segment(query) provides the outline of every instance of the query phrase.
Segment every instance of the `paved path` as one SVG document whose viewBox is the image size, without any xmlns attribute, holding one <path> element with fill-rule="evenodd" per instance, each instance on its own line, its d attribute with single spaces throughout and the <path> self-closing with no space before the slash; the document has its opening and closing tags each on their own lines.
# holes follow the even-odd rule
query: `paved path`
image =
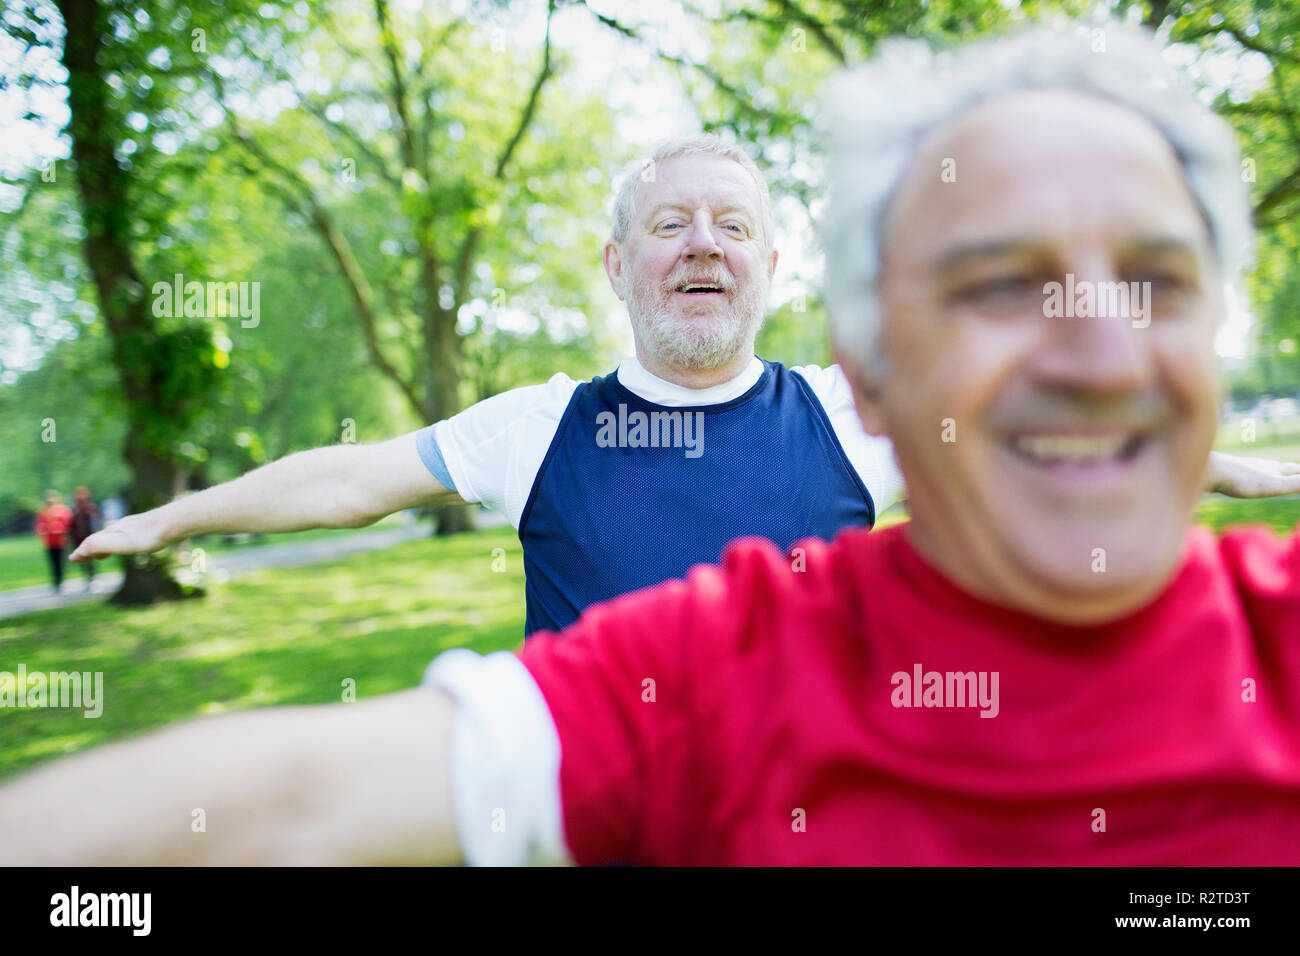
<svg viewBox="0 0 1300 956">
<path fill-rule="evenodd" d="M 264 545 L 210 554 L 207 558 L 207 573 L 214 581 L 223 582 L 236 575 L 260 569 L 293 567 L 331 560 L 348 555 L 387 548 L 403 542 L 429 536 L 431 529 L 426 521 L 408 525 L 370 530 L 306 541 Z M 96 574 L 92 590 L 88 591 L 81 565 L 67 562 L 62 592 L 56 595 L 45 585 L 0 591 L 0 619 L 43 609 L 66 606 L 96 599 L 104 599 L 115 591 L 121 582 L 122 572 L 103 570 Z M 501 525 L 505 521 L 495 514 L 478 511 L 474 516 L 479 529 Z M 197 576 L 186 567 L 177 572 L 177 578 L 186 583 L 195 583 Z M 116 561 L 110 559 L 98 562 L 98 568 L 113 567 Z"/>
</svg>

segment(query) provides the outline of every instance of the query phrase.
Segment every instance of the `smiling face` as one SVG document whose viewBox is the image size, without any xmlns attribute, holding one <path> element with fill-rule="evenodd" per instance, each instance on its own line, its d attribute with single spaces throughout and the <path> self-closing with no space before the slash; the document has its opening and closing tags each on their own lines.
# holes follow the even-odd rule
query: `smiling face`
<svg viewBox="0 0 1300 956">
<path fill-rule="evenodd" d="M 748 362 L 763 314 L 777 256 L 763 233 L 759 189 L 747 171 L 730 159 L 705 154 L 674 157 L 656 165 L 654 181 L 639 183 L 633 219 L 626 241 L 607 243 L 604 263 L 613 289 L 627 304 L 640 361 L 661 378 L 715 371 L 729 375 Z"/>
<path fill-rule="evenodd" d="M 874 383 L 857 366 L 849 369 L 867 427 L 891 434 L 908 486 L 913 519 L 909 535 L 924 555 L 959 585 L 992 601 L 1060 621 L 1083 623 L 1116 618 L 1153 598 L 1174 570 L 1213 440 L 1218 406 L 1212 336 L 1222 300 L 1208 232 L 1168 142 L 1144 118 L 1122 107 L 1076 93 L 1039 91 L 1007 95 L 973 108 L 923 142 L 892 202 L 885 222 L 880 293 L 886 378 Z M 1136 283 L 1145 312 L 1108 303 L 1105 283 Z M 1054 311 L 1049 282 L 1074 293 L 1063 316 Z M 943 182 L 938 175 L 946 158 L 956 159 L 956 182 Z M 1082 297 L 1089 287 L 1102 294 L 1090 304 Z"/>
</svg>

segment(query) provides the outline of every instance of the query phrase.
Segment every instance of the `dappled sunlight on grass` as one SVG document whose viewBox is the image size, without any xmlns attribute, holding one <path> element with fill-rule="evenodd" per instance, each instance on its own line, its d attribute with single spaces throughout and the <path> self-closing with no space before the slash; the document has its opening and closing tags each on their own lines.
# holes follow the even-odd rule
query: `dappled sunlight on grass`
<svg viewBox="0 0 1300 956">
<path fill-rule="evenodd" d="M 0 621 L 0 670 L 14 670 L 21 662 L 29 673 L 76 670 L 104 672 L 104 716 L 88 720 L 78 710 L 0 709 L 0 776 L 42 759 L 194 716 L 258 706 L 338 702 L 349 679 L 359 699 L 414 686 L 435 653 L 452 646 L 468 646 L 483 652 L 515 647 L 522 638 L 524 614 L 522 552 L 513 531 L 506 529 L 445 539 L 426 539 L 310 567 L 253 572 L 224 584 L 211 584 L 206 598 L 128 610 L 90 603 Z M 506 571 L 492 571 L 492 549 L 505 549 Z"/>
</svg>

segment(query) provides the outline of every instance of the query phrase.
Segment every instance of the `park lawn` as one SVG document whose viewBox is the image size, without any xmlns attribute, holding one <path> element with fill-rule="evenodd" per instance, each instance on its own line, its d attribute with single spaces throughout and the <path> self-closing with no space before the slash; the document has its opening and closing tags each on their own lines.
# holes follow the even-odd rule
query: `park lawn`
<svg viewBox="0 0 1300 956">
<path fill-rule="evenodd" d="M 1264 524 L 1281 534 L 1288 534 L 1295 530 L 1300 522 L 1300 495 L 1261 499 L 1236 499 L 1216 494 L 1204 496 L 1195 511 L 1196 520 L 1218 530 L 1235 525 Z"/>
<path fill-rule="evenodd" d="M 1220 424 L 1214 445 L 1216 449 L 1246 454 L 1257 454 L 1269 457 L 1275 455 L 1271 449 L 1285 446 L 1300 447 L 1300 417 L 1278 421 L 1256 420 L 1249 423 L 1238 421 L 1224 422 Z M 1244 440 L 1253 435 L 1251 442 Z"/>
<path fill-rule="evenodd" d="M 48 560 L 41 544 L 33 533 L 0 538 L 0 591 L 39 585 L 49 586 L 51 582 Z M 203 547 L 208 554 L 216 554 L 236 549 L 245 550 L 266 545 L 311 540 L 355 533 L 359 530 L 371 530 L 382 527 L 397 527 L 404 521 L 403 514 L 391 515 L 364 529 L 318 529 L 266 535 L 259 539 L 240 544 L 230 536 L 206 535 L 192 539 L 192 544 Z M 82 565 L 65 562 L 65 588 L 70 582 L 75 589 L 84 578 Z M 119 570 L 118 560 L 110 558 L 97 562 L 97 570 L 112 571 Z"/>
<path fill-rule="evenodd" d="M 522 551 L 512 528 L 408 542 L 394 547 L 308 567 L 258 571 L 210 587 L 206 598 L 127 610 L 92 602 L 0 620 L 0 671 L 14 672 L 21 662 L 28 673 L 70 671 L 103 672 L 103 716 L 89 719 L 80 710 L 0 708 L 0 779 L 48 758 L 196 716 L 265 705 L 338 702 L 350 678 L 360 700 L 416 685 L 429 661 L 444 648 L 463 645 L 484 652 L 517 646 L 523 635 L 524 609 Z"/>
</svg>

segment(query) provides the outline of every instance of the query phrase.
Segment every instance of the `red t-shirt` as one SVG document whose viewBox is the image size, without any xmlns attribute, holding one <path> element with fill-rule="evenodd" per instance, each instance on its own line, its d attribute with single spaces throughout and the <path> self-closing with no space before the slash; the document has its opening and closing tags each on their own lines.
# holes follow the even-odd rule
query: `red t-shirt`
<svg viewBox="0 0 1300 956">
<path fill-rule="evenodd" d="M 1181 568 L 1162 595 L 1142 610 L 1102 627 L 1066 627 L 987 603 L 955 587 L 913 551 L 902 525 L 873 532 L 845 531 L 832 543 L 804 541 L 806 570 L 758 538 L 733 543 L 719 567 L 697 566 L 688 577 L 593 607 L 566 633 L 531 639 L 521 656 L 547 700 L 560 737 L 563 816 L 568 847 L 579 864 L 613 861 L 650 864 L 1020 864 L 1147 865 L 1300 864 L 1300 541 L 1257 528 L 1233 530 L 1219 540 L 1205 527 L 1191 530 Z M 990 696 L 997 671 L 996 717 L 991 706 L 924 706 L 925 700 L 957 705 L 962 684 L 945 673 L 983 672 Z M 919 664 L 923 688 L 905 686 Z"/>
<path fill-rule="evenodd" d="M 64 505 L 48 505 L 37 513 L 35 524 L 35 533 L 42 538 L 47 548 L 62 547 L 64 537 L 70 527 L 73 515 L 71 509 Z"/>
</svg>

